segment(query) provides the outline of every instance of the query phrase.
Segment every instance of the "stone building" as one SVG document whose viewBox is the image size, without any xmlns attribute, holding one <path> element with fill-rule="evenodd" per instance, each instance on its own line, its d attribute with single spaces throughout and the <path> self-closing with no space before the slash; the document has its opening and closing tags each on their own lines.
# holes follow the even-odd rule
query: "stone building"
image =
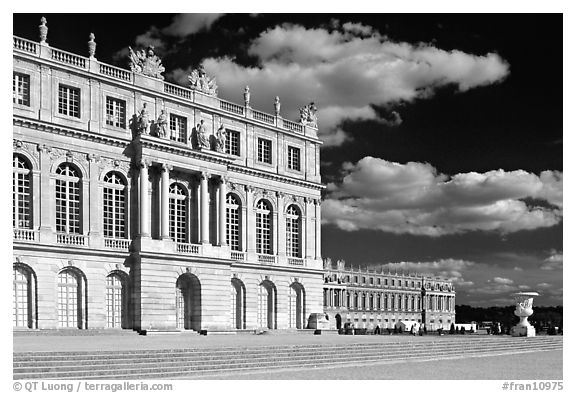
<svg viewBox="0 0 576 393">
<path fill-rule="evenodd" d="M 201 68 L 190 73 L 188 88 L 165 82 L 162 75 L 164 68 L 152 48 L 130 51 L 130 71 L 97 61 L 95 36 L 90 34 L 85 57 L 49 46 L 46 21 L 42 18 L 39 42 L 13 37 L 13 323 L 16 328 L 51 329 L 55 328 L 160 330 L 303 329 L 310 314 L 322 312 L 323 267 L 320 252 L 320 149 L 314 104 L 302 108 L 299 122 L 292 122 L 280 116 L 280 101 L 271 97 L 272 115 L 250 107 L 250 90 L 246 88 L 243 106 L 217 98 L 217 82 Z"/>
<path fill-rule="evenodd" d="M 393 328 L 402 321 L 406 325 L 421 324 L 429 330 L 435 330 L 439 328 L 448 329 L 455 320 L 455 291 L 453 285 L 447 280 L 441 278 L 407 273 L 388 272 L 346 266 L 344 261 L 340 260 L 335 265 L 327 258 L 324 262 L 324 311 L 330 322 L 331 327 L 337 329 L 349 323 L 355 327 L 372 329 L 378 326 L 382 329 Z"/>
</svg>

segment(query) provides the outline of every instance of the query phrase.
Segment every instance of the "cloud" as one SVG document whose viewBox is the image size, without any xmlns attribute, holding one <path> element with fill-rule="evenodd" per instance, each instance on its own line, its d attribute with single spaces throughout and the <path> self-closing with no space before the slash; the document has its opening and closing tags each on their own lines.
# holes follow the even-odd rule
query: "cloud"
<svg viewBox="0 0 576 393">
<path fill-rule="evenodd" d="M 551 250 L 550 253 L 549 257 L 546 258 L 540 267 L 540 269 L 545 270 L 562 270 L 563 266 L 563 255 L 562 251 L 559 252 L 555 250 Z"/>
<path fill-rule="evenodd" d="M 202 30 L 208 30 L 214 22 L 225 14 L 213 13 L 201 13 L 199 14 L 180 14 L 174 17 L 170 25 L 162 29 L 162 32 L 167 35 L 179 37 L 184 37 L 188 35 L 194 34 Z"/>
<path fill-rule="evenodd" d="M 494 277 L 493 282 L 497 283 L 498 284 L 513 284 L 514 282 L 513 280 L 506 278 L 498 277 Z"/>
<path fill-rule="evenodd" d="M 440 276 L 461 288 L 473 286 L 475 282 L 464 280 L 462 272 L 475 266 L 475 262 L 459 259 L 448 258 L 430 262 L 398 262 L 385 264 L 383 267 L 392 271 L 396 271 L 413 272 L 428 275 Z"/>
<path fill-rule="evenodd" d="M 329 145 L 338 145 L 350 140 L 341 125 L 344 120 L 380 120 L 383 126 L 394 126 L 400 123 L 400 115 L 392 113 L 392 119 L 379 119 L 373 109 L 374 105 L 389 108 L 400 103 L 431 97 L 437 88 L 453 84 L 461 92 L 477 87 L 499 82 L 509 74 L 509 66 L 498 54 L 490 53 L 483 55 L 468 54 L 458 50 L 446 51 L 425 43 L 413 44 L 392 41 L 374 30 L 369 26 L 347 22 L 343 24 L 333 23 L 333 28 L 307 28 L 298 25 L 286 24 L 266 30 L 248 44 L 248 52 L 258 63 L 254 66 L 239 65 L 232 57 L 205 58 L 203 64 L 209 74 L 216 76 L 220 89 L 220 95 L 227 100 L 240 101 L 244 86 L 249 85 L 252 92 L 252 106 L 257 109 L 271 112 L 274 96 L 280 95 L 282 106 L 282 116 L 289 119 L 298 119 L 298 108 L 312 101 L 317 104 L 320 136 Z"/>
<path fill-rule="evenodd" d="M 507 172 L 501 169 L 483 173 L 469 172 L 450 176 L 439 173 L 434 167 L 427 163 L 410 162 L 401 164 L 372 157 L 365 157 L 356 163 L 344 163 L 342 167 L 342 182 L 328 184 L 326 198 L 322 205 L 323 223 L 335 225 L 341 229 L 348 231 L 371 229 L 400 234 L 406 233 L 415 235 L 438 236 L 476 231 L 492 231 L 508 233 L 557 225 L 562 219 L 562 194 L 562 175 L 555 171 L 553 177 L 544 172 L 540 176 L 521 170 Z M 544 199 L 550 206 L 531 206 L 524 202 L 525 198 Z"/>
</svg>

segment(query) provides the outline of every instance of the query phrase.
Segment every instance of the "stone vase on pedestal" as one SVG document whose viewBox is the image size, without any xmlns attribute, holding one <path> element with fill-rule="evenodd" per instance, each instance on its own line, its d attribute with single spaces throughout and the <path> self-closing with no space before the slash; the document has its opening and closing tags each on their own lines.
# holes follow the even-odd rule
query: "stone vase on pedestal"
<svg viewBox="0 0 576 393">
<path fill-rule="evenodd" d="M 534 297 L 539 296 L 539 294 L 535 292 L 521 292 L 513 294 L 516 305 L 516 309 L 513 313 L 520 318 L 520 320 L 517 325 L 512 328 L 511 335 L 515 337 L 534 337 L 536 334 L 535 329 L 528 321 L 528 317 L 533 314 L 532 306 Z"/>
</svg>

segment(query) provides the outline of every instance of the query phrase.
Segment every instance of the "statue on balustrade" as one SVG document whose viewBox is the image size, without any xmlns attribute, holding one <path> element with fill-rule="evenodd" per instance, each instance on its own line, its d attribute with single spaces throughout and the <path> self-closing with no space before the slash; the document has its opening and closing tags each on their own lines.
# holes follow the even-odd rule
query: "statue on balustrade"
<svg viewBox="0 0 576 393">
<path fill-rule="evenodd" d="M 159 57 L 155 55 L 154 48 L 151 44 L 146 50 L 141 50 L 134 52 L 131 47 L 129 47 L 130 67 L 133 72 L 156 78 L 163 80 L 165 78 L 161 75 L 165 70 Z"/>
<path fill-rule="evenodd" d="M 313 101 L 310 104 L 300 108 L 300 124 L 306 125 L 317 128 L 317 109 Z"/>
<path fill-rule="evenodd" d="M 143 134 L 148 135 L 150 131 L 150 123 L 149 114 L 146 108 L 147 104 L 145 102 L 136 120 L 136 131 L 137 135 L 139 135 Z"/>
<path fill-rule="evenodd" d="M 204 120 L 201 120 L 199 124 L 196 127 L 196 140 L 198 148 L 203 149 L 210 149 L 209 135 L 204 124 Z"/>
<path fill-rule="evenodd" d="M 216 133 L 215 146 L 217 152 L 222 152 L 222 154 L 225 150 L 226 135 L 226 131 L 223 124 L 221 124 Z"/>
<path fill-rule="evenodd" d="M 215 78 L 207 75 L 202 64 L 196 69 L 192 70 L 188 78 L 190 82 L 190 88 L 212 96 L 217 96 L 217 92 L 218 88 Z"/>
<path fill-rule="evenodd" d="M 165 113 L 165 110 L 161 110 L 160 116 L 158 118 L 156 124 L 156 136 L 157 136 L 161 138 L 166 138 L 167 136 L 167 132 L 168 122 L 167 117 Z"/>
</svg>

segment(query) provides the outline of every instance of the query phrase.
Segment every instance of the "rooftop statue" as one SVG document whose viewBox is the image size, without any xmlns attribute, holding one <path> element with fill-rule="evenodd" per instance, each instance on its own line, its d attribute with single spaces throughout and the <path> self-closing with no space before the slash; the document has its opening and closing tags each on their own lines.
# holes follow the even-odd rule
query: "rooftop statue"
<svg viewBox="0 0 576 393">
<path fill-rule="evenodd" d="M 300 109 L 300 124 L 306 125 L 317 128 L 317 109 L 313 101 L 311 103 L 301 108 Z"/>
<path fill-rule="evenodd" d="M 201 65 L 196 69 L 192 70 L 188 78 L 190 82 L 190 86 L 192 90 L 197 90 L 209 95 L 213 96 L 217 96 L 218 91 L 218 87 L 216 83 L 215 78 L 207 75 L 202 65 Z"/>
<path fill-rule="evenodd" d="M 226 132 L 226 131 L 223 124 L 221 124 L 217 131 L 216 135 L 215 144 L 216 151 L 221 153 L 225 152 Z"/>
<path fill-rule="evenodd" d="M 164 66 L 161 64 L 161 60 L 154 52 L 154 47 L 150 45 L 146 50 L 141 50 L 134 52 L 131 47 L 129 47 L 130 55 L 130 67 L 133 72 L 157 78 L 162 80 L 165 78 L 161 75 L 165 70 Z"/>
<path fill-rule="evenodd" d="M 208 133 L 204 124 L 204 120 L 201 120 L 199 124 L 196 127 L 196 131 L 197 145 L 199 149 L 205 149 L 209 150 L 210 148 L 210 144 L 209 137 Z"/>
<path fill-rule="evenodd" d="M 143 107 L 137 117 L 136 122 L 136 127 L 137 135 L 139 135 L 143 134 L 148 135 L 150 132 L 150 116 L 148 111 L 146 107 L 148 105 L 145 103 L 143 103 Z"/>
</svg>

